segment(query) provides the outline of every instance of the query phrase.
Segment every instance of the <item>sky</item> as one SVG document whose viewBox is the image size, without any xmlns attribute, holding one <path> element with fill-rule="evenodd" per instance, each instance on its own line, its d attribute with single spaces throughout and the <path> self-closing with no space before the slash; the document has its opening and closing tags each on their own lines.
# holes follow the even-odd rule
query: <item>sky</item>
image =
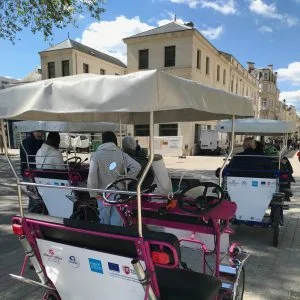
<svg viewBox="0 0 300 300">
<path fill-rule="evenodd" d="M 55 29 L 53 39 L 46 42 L 41 34 L 33 34 L 29 29 L 25 29 L 17 35 L 18 40 L 13 44 L 7 40 L 0 40 L 0 76 L 6 76 L 18 79 L 23 78 L 40 64 L 39 53 L 52 45 L 65 40 L 69 36 L 73 39 L 101 51 L 116 57 L 126 63 L 126 47 L 121 39 L 173 21 L 175 15 L 178 22 L 187 22 L 192 21 L 197 29 L 218 49 L 232 54 L 242 65 L 247 66 L 247 61 L 253 61 L 257 67 L 264 67 L 270 64 L 274 64 L 274 70 L 278 72 L 279 76 L 278 86 L 281 91 L 280 99 L 285 99 L 288 104 L 296 105 L 299 115 L 300 109 L 300 0 L 125 0 L 106 0 L 103 6 L 107 11 L 103 14 L 100 21 L 95 21 L 86 13 L 78 16 L 78 27 L 68 26 L 64 29 Z"/>
</svg>

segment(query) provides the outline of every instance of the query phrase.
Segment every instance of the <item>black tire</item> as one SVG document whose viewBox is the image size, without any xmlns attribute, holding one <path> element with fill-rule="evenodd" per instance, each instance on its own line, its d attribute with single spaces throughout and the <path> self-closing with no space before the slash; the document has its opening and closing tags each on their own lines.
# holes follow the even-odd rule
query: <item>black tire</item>
<svg viewBox="0 0 300 300">
<path fill-rule="evenodd" d="M 83 206 L 79 206 L 75 212 L 71 215 L 70 219 L 72 219 L 82 221 L 86 221 L 90 222 L 99 223 L 100 221 L 99 216 L 97 211 L 91 207 L 87 205 L 81 205 Z"/>
<path fill-rule="evenodd" d="M 280 223 L 280 219 L 281 211 L 280 206 L 276 205 L 277 206 L 273 206 L 272 211 L 273 209 L 272 214 L 273 218 L 272 219 L 273 237 L 273 245 L 274 247 L 278 247 L 279 233 Z"/>
</svg>

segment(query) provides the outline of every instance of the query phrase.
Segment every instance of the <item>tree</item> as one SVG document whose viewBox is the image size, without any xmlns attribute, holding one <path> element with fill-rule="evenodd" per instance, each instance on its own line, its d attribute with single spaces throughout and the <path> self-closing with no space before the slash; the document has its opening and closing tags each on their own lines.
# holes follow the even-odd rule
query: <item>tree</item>
<svg viewBox="0 0 300 300">
<path fill-rule="evenodd" d="M 105 0 L 0 0 L 0 38 L 7 39 L 14 43 L 18 32 L 22 31 L 24 27 L 30 28 L 33 33 L 40 32 L 44 35 L 45 40 L 48 40 L 53 34 L 53 30 L 55 27 L 61 29 L 70 24 L 76 27 L 81 14 L 87 12 L 95 19 L 99 20 L 101 15 L 105 10 L 102 6 Z"/>
</svg>

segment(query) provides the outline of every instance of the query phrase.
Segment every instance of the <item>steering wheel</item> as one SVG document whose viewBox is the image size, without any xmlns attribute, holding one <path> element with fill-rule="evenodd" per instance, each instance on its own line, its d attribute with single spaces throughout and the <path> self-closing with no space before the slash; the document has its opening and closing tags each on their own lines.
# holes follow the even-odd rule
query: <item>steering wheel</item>
<svg viewBox="0 0 300 300">
<path fill-rule="evenodd" d="M 74 157 L 69 158 L 63 162 L 66 164 L 69 162 L 74 166 L 72 167 L 77 167 L 81 164 L 82 160 L 82 158 L 77 156 L 72 156 Z M 73 161 L 74 159 L 74 162 L 71 162 L 72 160 Z"/>
<path fill-rule="evenodd" d="M 107 190 L 117 191 L 126 190 L 126 183 L 128 188 L 127 190 L 130 191 L 135 191 L 138 183 L 137 179 L 129 177 L 124 177 L 119 179 L 118 179 L 112 183 L 107 186 L 106 189 Z M 103 192 L 102 196 L 105 202 L 106 202 L 110 204 L 121 204 L 132 200 L 137 196 L 135 195 L 130 195 L 114 193 L 107 192 Z"/>
<path fill-rule="evenodd" d="M 192 214 L 204 214 L 210 211 L 219 205 L 220 205 L 224 198 L 224 190 L 218 185 L 214 183 L 210 182 L 204 182 L 193 187 L 189 187 L 184 190 L 179 194 L 177 199 L 179 207 L 182 211 Z"/>
</svg>

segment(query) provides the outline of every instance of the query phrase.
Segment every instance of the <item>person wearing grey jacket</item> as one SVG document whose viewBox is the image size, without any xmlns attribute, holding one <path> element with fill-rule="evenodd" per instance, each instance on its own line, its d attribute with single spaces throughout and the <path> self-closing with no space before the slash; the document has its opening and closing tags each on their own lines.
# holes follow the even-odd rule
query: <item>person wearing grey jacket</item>
<svg viewBox="0 0 300 300">
<path fill-rule="evenodd" d="M 102 134 L 102 140 L 103 144 L 98 148 L 91 158 L 87 185 L 89 188 L 100 189 L 105 189 L 110 184 L 119 178 L 119 174 L 124 175 L 126 167 L 128 177 L 136 178 L 141 169 L 140 164 L 133 159 L 127 154 L 117 147 L 117 139 L 115 133 L 107 131 Z M 112 206 L 104 206 L 101 200 L 98 199 L 99 216 L 101 223 L 119 226 L 123 226 L 123 221 L 116 208 Z M 108 168 L 112 162 L 116 162 L 116 169 L 112 171 Z M 90 192 L 91 197 L 99 198 L 99 194 L 95 192 Z"/>
</svg>

